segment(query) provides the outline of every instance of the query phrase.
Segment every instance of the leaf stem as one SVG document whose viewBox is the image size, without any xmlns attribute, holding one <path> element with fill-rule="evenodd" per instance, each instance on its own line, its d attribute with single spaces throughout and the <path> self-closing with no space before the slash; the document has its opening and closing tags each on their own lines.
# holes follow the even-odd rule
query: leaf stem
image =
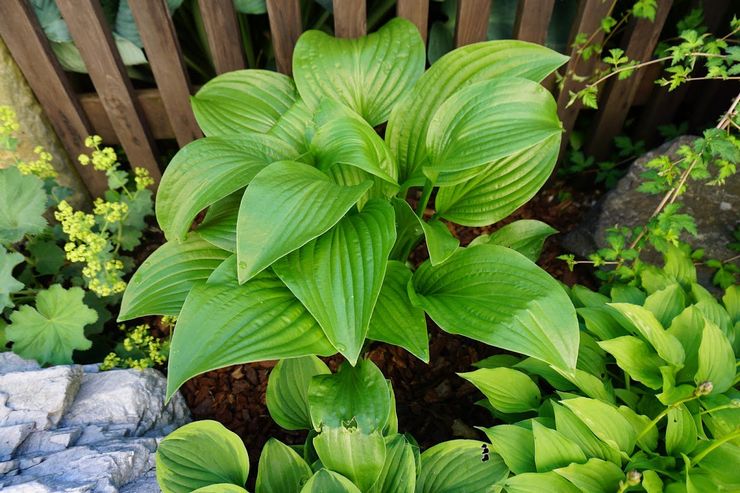
<svg viewBox="0 0 740 493">
<path fill-rule="evenodd" d="M 740 437 L 740 428 L 729 434 L 721 438 L 716 440 L 704 450 L 691 459 L 690 468 L 696 465 L 702 460 L 710 453 L 725 443 L 730 441 L 736 438 Z"/>
<path fill-rule="evenodd" d="M 682 404 L 696 399 L 700 397 L 700 395 L 693 394 L 692 396 L 681 399 L 667 407 L 659 414 L 647 425 L 643 429 L 636 437 L 636 441 L 640 440 L 644 436 L 654 427 L 672 410 L 678 408 L 678 406 Z"/>
<path fill-rule="evenodd" d="M 426 179 L 420 200 L 417 206 L 416 214 L 419 218 L 423 218 L 423 216 L 429 202 L 434 186 L 430 179 Z"/>
</svg>

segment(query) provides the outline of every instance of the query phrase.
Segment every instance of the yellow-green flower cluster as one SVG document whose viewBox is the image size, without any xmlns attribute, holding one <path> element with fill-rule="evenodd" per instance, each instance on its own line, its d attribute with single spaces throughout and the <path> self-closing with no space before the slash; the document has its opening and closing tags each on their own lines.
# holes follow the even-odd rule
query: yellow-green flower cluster
<svg viewBox="0 0 740 493">
<path fill-rule="evenodd" d="M 149 186 L 154 184 L 154 179 L 150 175 L 147 169 L 140 167 L 134 167 L 135 179 L 137 190 L 141 190 L 145 189 Z"/>
<path fill-rule="evenodd" d="M 94 202 L 94 207 L 93 212 L 95 215 L 103 217 L 107 223 L 116 223 L 124 220 L 128 212 L 128 205 L 123 202 L 110 202 L 106 201 L 101 198 L 97 198 Z"/>
<path fill-rule="evenodd" d="M 122 344 L 122 350 L 126 353 L 122 356 L 114 352 L 106 356 L 101 366 L 101 370 L 108 370 L 116 367 L 142 369 L 164 364 L 168 358 L 169 345 L 167 341 L 156 338 L 150 334 L 151 327 L 147 324 L 142 324 L 128 329 L 124 324 L 118 327 L 127 334 Z"/>
<path fill-rule="evenodd" d="M 99 135 L 90 136 L 85 139 L 85 146 L 94 150 L 89 154 L 82 154 L 78 156 L 78 161 L 83 165 L 93 164 L 94 169 L 107 172 L 118 168 L 119 163 L 114 149 L 110 147 L 101 148 L 102 139 Z"/>
<path fill-rule="evenodd" d="M 14 110 L 7 106 L 0 106 L 0 136 L 4 136 L 8 137 L 14 135 L 18 131 L 20 127 L 18 122 L 16 118 L 16 114 Z"/>
<path fill-rule="evenodd" d="M 52 160 L 52 155 L 41 146 L 35 146 L 34 153 L 39 157 L 34 161 L 30 161 L 26 162 L 18 161 L 17 166 L 20 172 L 25 175 L 35 175 L 42 179 L 51 178 L 53 179 L 57 177 L 57 173 L 51 164 Z"/>
</svg>

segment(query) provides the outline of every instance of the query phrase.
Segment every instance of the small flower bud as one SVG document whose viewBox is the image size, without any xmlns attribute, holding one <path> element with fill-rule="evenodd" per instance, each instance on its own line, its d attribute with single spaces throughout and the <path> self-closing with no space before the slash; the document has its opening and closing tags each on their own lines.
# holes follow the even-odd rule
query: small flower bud
<svg viewBox="0 0 740 493">
<path fill-rule="evenodd" d="M 713 390 L 713 385 L 711 381 L 704 381 L 697 386 L 694 392 L 695 396 L 702 396 L 709 395 Z"/>
<path fill-rule="evenodd" d="M 631 470 L 627 472 L 626 476 L 627 484 L 631 486 L 634 486 L 640 484 L 642 479 L 642 475 L 639 471 L 635 470 Z"/>
</svg>

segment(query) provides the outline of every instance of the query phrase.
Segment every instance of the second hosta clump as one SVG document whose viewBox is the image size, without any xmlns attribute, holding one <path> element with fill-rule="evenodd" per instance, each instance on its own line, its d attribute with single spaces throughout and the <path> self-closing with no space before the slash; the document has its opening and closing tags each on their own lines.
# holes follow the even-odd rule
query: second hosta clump
<svg viewBox="0 0 740 493">
<path fill-rule="evenodd" d="M 429 359 L 425 312 L 443 329 L 540 359 L 569 375 L 575 370 L 579 336 L 575 311 L 563 288 L 532 262 L 552 229 L 536 221 L 520 221 L 463 249 L 443 220 L 466 226 L 485 226 L 501 220 L 532 197 L 551 173 L 560 146 L 561 128 L 553 98 L 539 83 L 567 59 L 539 45 L 515 41 L 484 42 L 456 49 L 424 72 L 424 45 L 414 25 L 397 18 L 373 34 L 356 40 L 336 39 L 315 30 L 303 34 L 294 49 L 293 78 L 269 71 L 245 70 L 225 74 L 210 81 L 192 98 L 195 115 L 206 136 L 181 149 L 166 169 L 157 196 L 156 215 L 168 241 L 137 270 L 124 297 L 120 319 L 156 314 L 179 316 L 171 348 L 168 382 L 169 395 L 192 376 L 221 367 L 260 360 L 341 353 L 354 366 L 368 339 L 402 346 L 423 360 Z M 414 271 L 405 261 L 418 242 L 425 241 L 431 258 Z M 421 195 L 415 212 L 405 198 Z M 194 218 L 207 209 L 204 219 L 193 229 Z M 429 210 L 431 196 L 436 192 L 433 211 Z M 375 130 L 385 124 L 384 137 Z"/>
</svg>

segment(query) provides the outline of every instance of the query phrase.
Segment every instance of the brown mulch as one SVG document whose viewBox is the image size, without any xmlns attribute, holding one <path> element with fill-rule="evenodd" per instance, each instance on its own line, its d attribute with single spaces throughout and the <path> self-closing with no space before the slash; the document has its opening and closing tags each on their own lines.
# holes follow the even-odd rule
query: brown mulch
<svg viewBox="0 0 740 493">
<path fill-rule="evenodd" d="M 493 424 L 490 413 L 473 403 L 482 398 L 473 386 L 457 376 L 456 372 L 471 371 L 471 364 L 498 351 L 488 345 L 443 332 L 430 321 L 430 365 L 424 363 L 400 348 L 378 343 L 371 347 L 369 356 L 392 382 L 396 397 L 400 431 L 412 434 L 423 448 L 454 438 L 480 436 L 473 426 L 489 426 Z M 243 438 L 255 467 L 263 445 L 271 436 L 288 443 L 302 443 L 306 433 L 285 431 L 271 420 L 265 404 L 265 394 L 269 373 L 274 361 L 229 367 L 206 373 L 191 380 L 183 386 L 182 392 L 195 419 L 216 419 Z M 568 189 L 563 183 L 555 183 L 542 190 L 536 197 L 500 225 L 517 219 L 532 218 L 546 222 L 560 231 L 561 235 L 573 229 L 595 200 L 593 191 L 587 194 Z M 548 240 L 539 264 L 558 279 L 569 285 L 579 283 L 593 286 L 594 282 L 588 269 L 569 272 L 564 262 L 555 258 L 563 252 L 556 236 Z M 464 246 L 479 235 L 490 232 L 491 228 L 473 228 L 453 227 L 453 231 Z M 416 262 L 423 260 L 424 252 L 417 250 L 412 258 Z M 335 368 L 342 358 L 328 358 L 330 367 Z M 562 199 L 564 191 L 569 193 Z"/>
</svg>

